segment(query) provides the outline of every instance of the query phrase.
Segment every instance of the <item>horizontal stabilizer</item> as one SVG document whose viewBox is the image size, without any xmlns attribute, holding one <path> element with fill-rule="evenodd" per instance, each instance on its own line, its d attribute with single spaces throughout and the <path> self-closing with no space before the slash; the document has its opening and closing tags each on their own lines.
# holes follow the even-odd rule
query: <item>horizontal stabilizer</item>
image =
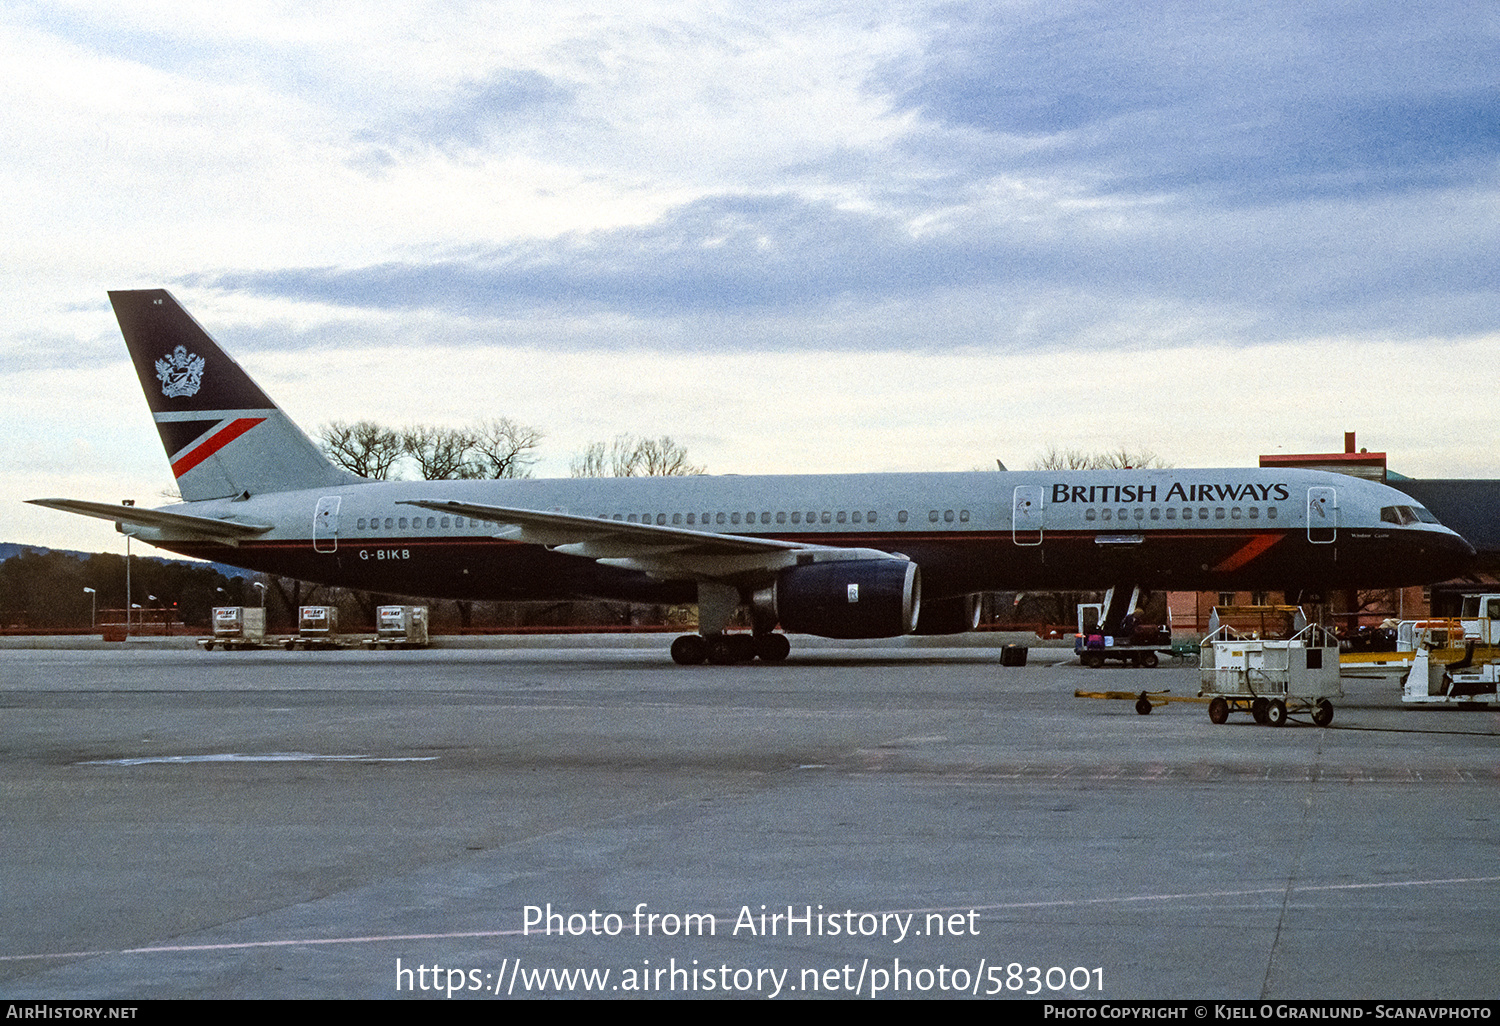
<svg viewBox="0 0 1500 1026">
<path fill-rule="evenodd" d="M 59 499 L 26 500 L 32 504 L 78 514 L 115 521 L 123 531 L 126 525 L 176 537 L 209 539 L 233 544 L 264 534 L 272 529 L 271 525 L 245 523 L 171 512 L 80 500 Z"/>
</svg>

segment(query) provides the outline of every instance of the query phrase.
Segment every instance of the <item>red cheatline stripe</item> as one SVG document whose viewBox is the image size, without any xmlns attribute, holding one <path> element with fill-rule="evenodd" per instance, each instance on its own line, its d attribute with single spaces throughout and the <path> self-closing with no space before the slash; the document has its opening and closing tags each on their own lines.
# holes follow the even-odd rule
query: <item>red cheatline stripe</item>
<svg viewBox="0 0 1500 1026">
<path fill-rule="evenodd" d="M 172 464 L 174 475 L 180 477 L 258 424 L 267 418 L 241 418 L 233 421 L 207 438 L 197 447 Z"/>
<path fill-rule="evenodd" d="M 1241 548 L 1212 569 L 1216 572 L 1227 572 L 1239 569 L 1260 555 L 1285 536 L 1280 534 L 1259 534 L 1254 536 Z"/>
</svg>

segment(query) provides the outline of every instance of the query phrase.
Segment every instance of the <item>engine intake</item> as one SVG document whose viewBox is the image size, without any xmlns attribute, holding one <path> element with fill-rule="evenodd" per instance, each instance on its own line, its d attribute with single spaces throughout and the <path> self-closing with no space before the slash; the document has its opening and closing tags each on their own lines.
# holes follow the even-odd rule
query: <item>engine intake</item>
<svg viewBox="0 0 1500 1026">
<path fill-rule="evenodd" d="M 755 596 L 758 609 L 775 616 L 785 631 L 843 639 L 895 637 L 913 632 L 920 612 L 920 578 L 917 564 L 895 558 L 825 562 L 788 568 L 780 573 L 774 585 Z"/>
</svg>

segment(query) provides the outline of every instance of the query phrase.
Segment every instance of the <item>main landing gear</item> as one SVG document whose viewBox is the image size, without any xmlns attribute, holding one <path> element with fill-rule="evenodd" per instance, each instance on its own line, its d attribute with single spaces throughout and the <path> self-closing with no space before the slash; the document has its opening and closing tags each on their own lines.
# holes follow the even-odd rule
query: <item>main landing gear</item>
<svg viewBox="0 0 1500 1026">
<path fill-rule="evenodd" d="M 727 665 L 751 661 L 757 658 L 764 662 L 781 662 L 790 654 L 790 643 L 784 634 L 769 633 L 757 634 L 727 634 L 721 633 L 707 637 L 696 635 L 683 635 L 675 639 L 671 647 L 672 658 L 678 665 L 697 665 L 706 662 L 716 665 Z"/>
<path fill-rule="evenodd" d="M 676 638 L 671 647 L 672 658 L 678 665 L 698 665 L 706 662 L 716 665 L 727 665 L 752 661 L 758 658 L 765 663 L 785 661 L 790 652 L 790 643 L 784 634 L 773 633 L 772 629 L 776 624 L 775 617 L 754 617 L 754 633 L 726 633 L 725 628 L 734 614 L 744 601 L 739 590 L 732 586 L 714 582 L 699 582 L 698 587 L 699 634 L 684 635 Z"/>
</svg>

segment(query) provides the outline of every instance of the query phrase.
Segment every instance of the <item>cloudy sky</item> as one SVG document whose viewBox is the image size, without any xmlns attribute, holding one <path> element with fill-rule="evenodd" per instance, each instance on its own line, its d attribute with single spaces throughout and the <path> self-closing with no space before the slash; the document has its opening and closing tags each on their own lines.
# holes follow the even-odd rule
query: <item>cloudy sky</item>
<svg viewBox="0 0 1500 1026">
<path fill-rule="evenodd" d="M 157 504 L 172 481 L 104 292 L 167 286 L 309 432 L 333 418 L 447 424 L 505 415 L 544 430 L 542 474 L 559 475 L 587 443 L 623 432 L 672 435 L 714 473 L 801 472 L 1021 468 L 1049 447 L 1150 447 L 1177 466 L 1253 465 L 1259 453 L 1339 450 L 1346 429 L 1414 477 L 1500 477 L 1494 371 L 1500 355 L 1500 6 L 1487 2 L 1376 3 L 1046 2 L 586 3 L 39 3 L 11 0 L 0 8 L 0 397 L 0 540 L 119 550 L 111 526 L 21 504 L 48 495 Z"/>
</svg>

